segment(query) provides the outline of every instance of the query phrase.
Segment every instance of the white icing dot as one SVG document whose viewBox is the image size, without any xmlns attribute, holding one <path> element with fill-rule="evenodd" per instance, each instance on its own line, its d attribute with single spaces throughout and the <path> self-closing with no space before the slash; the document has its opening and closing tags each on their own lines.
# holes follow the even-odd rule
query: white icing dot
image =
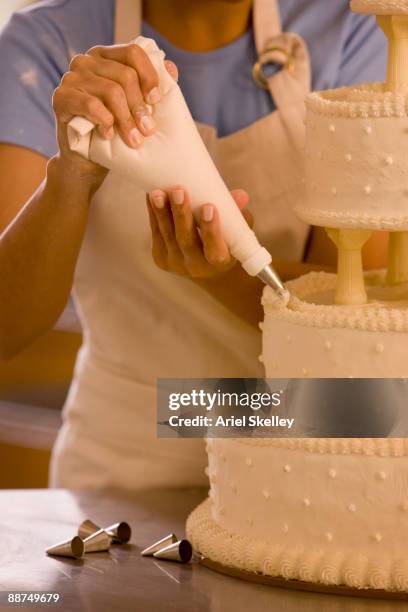
<svg viewBox="0 0 408 612">
<path fill-rule="evenodd" d="M 330 532 L 326 532 L 325 536 L 328 542 L 331 542 L 333 539 L 333 534 Z"/>
<path fill-rule="evenodd" d="M 260 355 L 258 357 L 259 362 L 262 363 L 263 363 L 263 357 L 264 356 Z"/>
<path fill-rule="evenodd" d="M 326 340 L 324 344 L 325 348 L 329 350 L 332 348 L 332 342 L 330 340 Z"/>
<path fill-rule="evenodd" d="M 370 195 L 372 193 L 372 189 L 370 185 L 366 185 L 364 188 L 364 192 L 366 195 Z"/>
<path fill-rule="evenodd" d="M 291 343 L 292 341 L 292 337 L 289 335 L 286 337 L 287 343 Z"/>
<path fill-rule="evenodd" d="M 289 529 L 288 525 L 287 524 L 286 522 L 283 526 L 283 531 L 284 533 L 288 533 Z"/>
<path fill-rule="evenodd" d="M 287 473 L 291 472 L 291 466 L 289 464 L 285 464 L 283 469 L 285 469 L 283 470 Z"/>
<path fill-rule="evenodd" d="M 345 159 L 347 162 L 351 162 L 352 160 L 352 155 L 350 153 L 346 153 L 348 154 L 345 154 Z"/>
<path fill-rule="evenodd" d="M 308 375 L 308 371 L 307 368 L 303 367 L 305 368 L 302 368 L 302 373 L 304 376 Z"/>
<path fill-rule="evenodd" d="M 349 504 L 348 508 L 350 512 L 356 512 L 356 505 L 354 503 L 350 503 L 352 504 Z"/>
<path fill-rule="evenodd" d="M 383 344 L 379 343 L 375 345 L 375 351 L 378 353 L 382 353 L 384 352 L 384 348 L 385 348 Z"/>
<path fill-rule="evenodd" d="M 263 493 L 263 495 L 266 500 L 270 499 L 270 494 L 268 490 L 266 489 L 264 489 L 262 493 Z"/>
<path fill-rule="evenodd" d="M 372 128 L 369 124 L 368 126 L 366 126 L 364 130 L 366 134 L 371 134 L 372 132 Z"/>
<path fill-rule="evenodd" d="M 331 193 L 334 195 L 337 195 L 337 189 L 334 185 L 331 189 Z"/>
<path fill-rule="evenodd" d="M 318 151 L 317 156 L 319 160 L 320 158 L 320 161 L 323 157 L 323 153 L 320 151 Z"/>
<path fill-rule="evenodd" d="M 304 498 L 303 503 L 305 507 L 310 507 L 311 502 L 310 501 L 308 498 Z"/>
<path fill-rule="evenodd" d="M 204 474 L 207 476 L 209 476 L 209 470 L 208 466 L 204 468 Z"/>
<path fill-rule="evenodd" d="M 401 504 L 401 510 L 406 511 L 408 511 L 408 500 L 404 500 Z"/>
<path fill-rule="evenodd" d="M 385 159 L 385 163 L 388 165 L 392 165 L 394 160 L 392 156 L 388 155 Z"/>
<path fill-rule="evenodd" d="M 377 478 L 380 480 L 386 480 L 387 476 L 386 472 L 382 470 L 377 473 Z"/>
<path fill-rule="evenodd" d="M 246 465 L 249 467 L 253 466 L 253 460 L 250 458 L 246 458 Z"/>
<path fill-rule="evenodd" d="M 252 517 L 247 517 L 247 522 L 249 525 L 253 525 L 253 521 Z"/>
<path fill-rule="evenodd" d="M 330 124 L 328 128 L 330 132 L 334 133 L 336 130 L 336 128 L 334 124 Z"/>
<path fill-rule="evenodd" d="M 335 478 L 337 475 L 337 473 L 335 469 L 331 468 L 332 469 L 329 469 L 328 473 L 330 478 Z"/>
<path fill-rule="evenodd" d="M 382 538 L 382 534 L 378 532 L 373 535 L 373 539 L 378 542 L 381 542 Z"/>
<path fill-rule="evenodd" d="M 258 326 L 261 331 L 262 331 L 264 327 L 264 323 L 262 321 L 258 323 Z"/>
</svg>

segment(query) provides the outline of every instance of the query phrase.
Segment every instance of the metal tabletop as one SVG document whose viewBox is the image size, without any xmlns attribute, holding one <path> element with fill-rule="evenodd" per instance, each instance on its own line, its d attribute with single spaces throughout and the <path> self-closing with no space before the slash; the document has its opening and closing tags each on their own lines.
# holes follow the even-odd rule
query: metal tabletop
<svg viewBox="0 0 408 612">
<path fill-rule="evenodd" d="M 170 532 L 183 536 L 185 520 L 188 514 L 205 496 L 205 490 L 154 490 L 128 495 L 113 491 L 91 492 L 60 490 L 5 490 L 0 492 L 0 591 L 41 591 L 62 593 L 63 604 L 52 606 L 25 606 L 24 609 L 59 610 L 97 612 L 135 611 L 152 612 L 246 612 L 283 611 L 292 612 L 315 611 L 334 612 L 396 611 L 408 609 L 407 602 L 379 601 L 299 592 L 253 584 L 218 574 L 194 562 L 186 565 L 140 557 L 140 550 Z M 51 545 L 75 535 L 78 524 L 88 517 L 98 524 L 105 525 L 124 520 L 132 525 L 133 535 L 129 545 L 111 547 L 110 552 L 90 553 L 80 560 L 47 557 L 44 550 Z M 12 610 L 10 606 L 2 604 L 0 610 Z"/>
</svg>

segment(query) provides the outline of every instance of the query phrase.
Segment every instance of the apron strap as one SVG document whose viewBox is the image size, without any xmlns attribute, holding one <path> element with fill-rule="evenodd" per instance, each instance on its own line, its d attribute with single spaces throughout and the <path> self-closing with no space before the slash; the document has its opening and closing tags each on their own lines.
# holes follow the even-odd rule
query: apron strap
<svg viewBox="0 0 408 612">
<path fill-rule="evenodd" d="M 258 61 L 255 65 L 253 71 L 255 82 L 262 87 L 268 90 L 284 122 L 287 134 L 298 148 L 302 148 L 304 140 L 304 108 L 301 103 L 310 91 L 311 87 L 311 74 L 310 59 L 306 43 L 302 37 L 294 33 L 282 32 L 278 0 L 254 0 L 254 14 L 253 18 L 255 39 L 258 53 Z M 263 70 L 263 66 L 272 63 L 279 64 L 282 68 L 268 77 Z"/>
<path fill-rule="evenodd" d="M 115 3 L 114 28 L 114 44 L 124 44 L 128 43 L 140 34 L 142 21 L 142 0 L 116 0 Z"/>
<path fill-rule="evenodd" d="M 259 56 L 261 56 L 264 51 L 268 46 L 269 41 L 275 37 L 280 35 L 282 31 L 279 7 L 275 0 L 254 0 L 253 13 L 253 24 L 256 47 Z"/>
</svg>

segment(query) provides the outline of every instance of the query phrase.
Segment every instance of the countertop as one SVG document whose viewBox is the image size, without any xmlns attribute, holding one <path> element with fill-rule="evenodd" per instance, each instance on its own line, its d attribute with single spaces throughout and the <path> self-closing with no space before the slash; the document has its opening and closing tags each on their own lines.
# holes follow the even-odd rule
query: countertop
<svg viewBox="0 0 408 612">
<path fill-rule="evenodd" d="M 299 592 L 253 584 L 218 574 L 194 562 L 185 565 L 140 557 L 140 550 L 170 532 L 174 532 L 181 538 L 184 534 L 184 526 L 187 515 L 205 496 L 204 490 L 153 490 L 127 495 L 115 491 L 93 492 L 33 489 L 33 490 L 0 490 L 0 595 L 4 603 L 6 591 L 41 591 L 62 593 L 62 605 L 14 607 L 18 609 L 57 610 L 97 612 L 161 612 L 249 612 L 280 611 L 291 612 L 351 612 L 408 610 L 408 603 L 369 600 Z M 129 545 L 111 547 L 110 552 L 90 553 L 82 560 L 47 557 L 45 548 L 75 535 L 78 524 L 87 517 L 99 524 L 106 525 L 123 520 L 129 522 L 134 532 Z M 0 610 L 10 611 L 13 607 L 1 603 Z"/>
</svg>

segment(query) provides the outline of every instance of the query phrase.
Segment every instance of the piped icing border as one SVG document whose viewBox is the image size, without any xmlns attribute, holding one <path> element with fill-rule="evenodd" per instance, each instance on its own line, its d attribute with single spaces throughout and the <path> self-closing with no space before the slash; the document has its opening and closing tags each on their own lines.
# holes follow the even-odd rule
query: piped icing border
<svg viewBox="0 0 408 612">
<path fill-rule="evenodd" d="M 380 14 L 385 15 L 408 14 L 408 3 L 404 0 L 351 0 L 350 6 L 352 11 L 362 13 L 366 13 L 376 15 Z"/>
<path fill-rule="evenodd" d="M 402 457 L 408 455 L 408 438 L 390 438 L 241 438 L 233 439 L 233 442 L 247 446 L 282 448 L 286 450 L 301 451 L 317 454 L 342 455 L 358 455 L 388 457 Z M 206 448 L 207 452 L 214 451 L 211 438 L 206 439 Z"/>
<path fill-rule="evenodd" d="M 385 91 L 383 83 L 377 82 L 325 90 L 310 93 L 305 99 L 305 103 L 308 110 L 316 114 L 329 117 L 348 118 L 352 119 L 359 118 L 375 118 L 408 117 L 408 95 L 402 92 Z"/>
<path fill-rule="evenodd" d="M 321 305 L 305 302 L 305 298 L 314 293 L 334 290 L 336 283 L 336 275 L 324 272 L 312 272 L 285 284 L 291 295 L 287 308 L 277 302 L 273 291 L 270 287 L 265 287 L 262 298 L 266 316 L 272 316 L 276 319 L 285 320 L 293 324 L 322 328 L 343 328 L 364 331 L 387 332 L 408 332 L 408 308 L 386 308 L 377 302 L 357 306 L 327 305 Z M 383 284 L 385 272 L 377 272 L 365 273 L 366 284 Z"/>
<path fill-rule="evenodd" d="M 330 585 L 341 584 L 357 588 L 372 588 L 404 591 L 408 591 L 408 560 L 404 558 L 392 559 L 380 554 L 372 558 L 357 553 L 345 554 L 338 551 L 329 552 L 319 549 L 302 548 L 300 542 L 298 548 L 293 548 L 228 532 L 217 524 L 212 518 L 210 500 L 207 499 L 189 515 L 186 525 L 186 533 L 195 551 L 214 561 L 227 566 L 271 576 L 282 576 L 288 579 L 300 579 L 306 581 Z"/>
<path fill-rule="evenodd" d="M 334 211 L 319 209 L 315 209 L 305 206 L 296 206 L 293 211 L 303 220 L 312 225 L 347 228 L 348 229 L 359 228 L 379 230 L 408 230 L 408 216 L 390 217 L 370 215 L 366 213 L 358 213 L 343 211 Z"/>
</svg>

